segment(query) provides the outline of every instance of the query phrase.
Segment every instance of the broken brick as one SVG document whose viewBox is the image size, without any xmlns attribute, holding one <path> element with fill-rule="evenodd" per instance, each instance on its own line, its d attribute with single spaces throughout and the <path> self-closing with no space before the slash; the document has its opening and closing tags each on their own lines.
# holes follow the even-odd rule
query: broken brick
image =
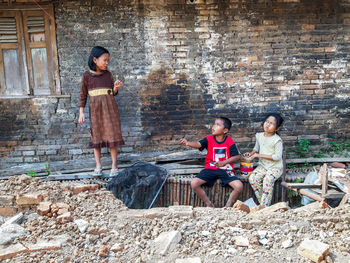
<svg viewBox="0 0 350 263">
<path fill-rule="evenodd" d="M 43 199 L 43 198 L 48 196 L 48 193 L 28 193 L 30 194 L 18 195 L 17 194 L 16 201 L 17 205 L 19 206 L 34 205 L 38 205 Z"/>
<path fill-rule="evenodd" d="M 66 212 L 68 213 L 65 213 L 57 217 L 57 221 L 60 223 L 67 223 L 73 221 L 73 218 L 70 212 Z"/>
<path fill-rule="evenodd" d="M 99 256 L 102 257 L 107 257 L 109 253 L 110 249 L 110 247 L 108 245 L 104 244 L 102 244 L 99 249 Z"/>
<path fill-rule="evenodd" d="M 242 202 L 238 200 L 237 200 L 235 204 L 233 206 L 234 209 L 237 210 L 238 210 L 248 213 L 250 212 L 250 208 Z"/>
<path fill-rule="evenodd" d="M 76 185 L 72 187 L 73 194 L 78 194 L 85 191 L 89 191 L 92 192 L 98 189 L 99 189 L 99 185 L 97 184 L 89 184 L 85 185 L 81 184 L 82 185 Z"/>
<path fill-rule="evenodd" d="M 37 212 L 38 214 L 43 216 L 48 214 L 50 212 L 52 204 L 51 202 L 41 202 L 37 208 Z"/>
<path fill-rule="evenodd" d="M 0 216 L 7 217 L 14 216 L 16 213 L 17 209 L 14 207 L 0 207 Z"/>
</svg>

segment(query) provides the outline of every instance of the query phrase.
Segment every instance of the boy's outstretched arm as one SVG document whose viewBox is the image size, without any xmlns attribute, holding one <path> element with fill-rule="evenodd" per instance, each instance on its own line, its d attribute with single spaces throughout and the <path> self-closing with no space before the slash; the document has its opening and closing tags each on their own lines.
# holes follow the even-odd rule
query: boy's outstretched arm
<svg viewBox="0 0 350 263">
<path fill-rule="evenodd" d="M 231 163 L 233 163 L 239 160 L 240 160 L 240 155 L 237 155 L 233 156 L 225 160 L 226 161 L 221 161 L 215 162 L 215 164 L 217 167 L 221 167 Z"/>
<path fill-rule="evenodd" d="M 180 144 L 184 146 L 188 146 L 192 148 L 200 149 L 203 146 L 198 142 L 192 142 L 188 141 L 184 138 L 180 140 Z"/>
</svg>

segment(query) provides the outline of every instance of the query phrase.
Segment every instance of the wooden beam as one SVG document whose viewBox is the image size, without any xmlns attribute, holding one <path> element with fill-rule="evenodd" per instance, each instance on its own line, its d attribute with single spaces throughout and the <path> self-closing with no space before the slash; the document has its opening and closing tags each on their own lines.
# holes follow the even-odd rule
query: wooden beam
<svg viewBox="0 0 350 263">
<path fill-rule="evenodd" d="M 317 201 L 321 201 L 319 202 L 325 201 L 323 200 L 325 199 L 320 196 L 316 194 L 315 194 L 303 189 L 296 189 L 289 186 L 286 182 L 282 182 L 281 184 L 282 186 L 294 191 L 311 198 Z"/>
</svg>

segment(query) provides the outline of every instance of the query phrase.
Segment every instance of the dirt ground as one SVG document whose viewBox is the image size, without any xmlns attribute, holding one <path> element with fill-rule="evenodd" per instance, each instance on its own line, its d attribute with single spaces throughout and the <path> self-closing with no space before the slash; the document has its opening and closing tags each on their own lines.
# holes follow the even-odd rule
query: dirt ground
<svg viewBox="0 0 350 263">
<path fill-rule="evenodd" d="M 346 204 L 335 208 L 321 208 L 318 202 L 296 209 L 291 209 L 284 211 L 247 213 L 229 208 L 179 208 L 176 213 L 170 212 L 171 208 L 157 208 L 149 210 L 131 210 L 126 207 L 109 192 L 103 188 L 92 191 L 84 191 L 75 194 L 73 190 L 77 182 L 44 182 L 39 179 L 26 176 L 13 176 L 8 180 L 0 182 L 0 196 L 15 196 L 41 192 L 45 198 L 41 201 L 66 204 L 71 215 L 66 222 L 59 222 L 58 217 L 54 215 L 37 215 L 37 204 L 17 207 L 24 215 L 24 220 L 19 224 L 27 232 L 0 246 L 2 253 L 17 244 L 27 247 L 43 242 L 48 244 L 54 241 L 59 242 L 59 248 L 41 249 L 19 253 L 0 262 L 151 262 L 241 262 L 270 262 L 311 262 L 310 260 L 297 254 L 297 248 L 304 239 L 316 240 L 329 245 L 329 254 L 323 262 L 333 262 L 346 263 L 350 262 L 350 204 Z M 163 253 L 158 249 L 162 244 L 156 244 L 156 239 L 163 232 L 177 231 L 180 240 L 176 242 Z M 77 220 L 81 218 L 88 227 L 84 230 Z M 2 224 L 9 218 L 1 217 Z M 187 259 L 187 261 L 182 261 L 178 259 Z"/>
</svg>

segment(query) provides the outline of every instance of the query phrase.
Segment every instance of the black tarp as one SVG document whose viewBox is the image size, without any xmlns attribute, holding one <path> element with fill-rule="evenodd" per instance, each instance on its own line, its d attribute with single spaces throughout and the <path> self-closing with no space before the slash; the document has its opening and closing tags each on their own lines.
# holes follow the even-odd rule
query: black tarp
<svg viewBox="0 0 350 263">
<path fill-rule="evenodd" d="M 165 181 L 167 177 L 167 172 L 165 169 L 149 163 L 147 162 L 138 162 L 119 173 L 119 175 L 109 180 L 107 184 L 106 188 L 113 193 L 115 197 L 123 201 L 123 202 L 128 208 L 139 209 L 144 209 L 149 208 L 161 187 Z"/>
</svg>

